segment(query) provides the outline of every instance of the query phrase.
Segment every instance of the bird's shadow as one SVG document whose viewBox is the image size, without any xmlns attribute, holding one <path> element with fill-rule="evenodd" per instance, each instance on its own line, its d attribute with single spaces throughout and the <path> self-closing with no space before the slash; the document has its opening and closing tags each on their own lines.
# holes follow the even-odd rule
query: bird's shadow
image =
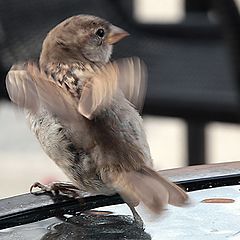
<svg viewBox="0 0 240 240">
<path fill-rule="evenodd" d="M 60 240 L 64 239 L 75 240 L 79 239 L 94 240 L 111 240 L 117 239 L 146 240 L 150 240 L 151 236 L 145 232 L 143 228 L 136 223 L 131 216 L 123 215 L 113 215 L 112 212 L 105 211 L 91 210 L 83 211 L 79 209 L 79 213 L 77 216 L 74 208 L 74 212 L 68 212 L 75 214 L 71 218 L 66 218 L 63 212 L 59 209 L 55 211 L 55 216 L 62 221 L 51 225 L 47 228 L 48 232 L 43 236 L 42 236 L 41 240 Z M 91 203 L 95 203 L 97 198 L 100 202 L 105 200 L 105 198 L 107 199 L 109 204 L 114 202 L 115 200 L 109 203 L 109 199 L 113 197 L 105 196 L 93 196 L 93 199 L 86 200 L 88 198 L 78 199 L 70 198 L 66 196 L 60 194 L 54 195 L 48 192 L 40 191 L 33 193 L 36 195 L 48 195 L 56 205 L 58 203 L 62 204 L 66 201 L 74 201 L 77 206 L 80 202 L 78 201 L 83 201 L 82 204 L 87 201 Z M 98 206 L 92 206 L 94 208 Z"/>
<path fill-rule="evenodd" d="M 67 221 L 49 226 L 48 231 L 40 240 L 57 240 L 64 239 L 75 240 L 79 239 L 94 240 L 124 239 L 139 240 L 150 240 L 151 236 L 135 223 L 130 216 L 120 215 L 112 215 L 108 212 L 96 211 L 89 211 L 82 214 L 69 218 Z"/>
</svg>

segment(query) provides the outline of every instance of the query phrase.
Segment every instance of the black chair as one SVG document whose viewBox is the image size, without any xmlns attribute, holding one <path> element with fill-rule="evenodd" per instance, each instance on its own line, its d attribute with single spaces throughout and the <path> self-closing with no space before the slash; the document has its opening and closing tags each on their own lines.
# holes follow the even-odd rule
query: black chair
<svg viewBox="0 0 240 240">
<path fill-rule="evenodd" d="M 188 127 L 188 165 L 205 163 L 204 134 L 204 126 L 210 121 L 239 122 L 239 99 L 238 89 L 240 76 L 237 64 L 240 56 L 239 45 L 239 30 L 239 16 L 235 3 L 229 0 L 204 1 L 186 0 L 186 18 L 179 24 L 145 24 L 137 22 L 133 15 L 133 2 L 129 0 L 90 0 L 86 1 L 74 0 L 70 1 L 60 0 L 33 0 L 29 1 L 9 0 L 0 2 L 0 47 L 0 80 L 1 97 L 6 97 L 4 82 L 4 77 L 11 64 L 28 59 L 38 59 L 42 40 L 48 31 L 59 22 L 69 16 L 82 13 L 93 14 L 105 18 L 129 31 L 131 35 L 128 39 L 119 43 L 114 52 L 113 58 L 132 56 L 136 55 L 144 59 L 148 67 L 149 75 L 149 81 L 147 95 L 143 113 L 156 115 L 178 117 L 185 119 Z M 216 14 L 215 21 L 210 21 L 207 14 L 211 10 Z"/>
</svg>

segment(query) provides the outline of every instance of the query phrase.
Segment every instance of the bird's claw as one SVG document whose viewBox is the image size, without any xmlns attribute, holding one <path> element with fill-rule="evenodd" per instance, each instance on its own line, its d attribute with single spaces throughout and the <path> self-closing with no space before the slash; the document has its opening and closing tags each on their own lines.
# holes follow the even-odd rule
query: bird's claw
<svg viewBox="0 0 240 240">
<path fill-rule="evenodd" d="M 71 198 L 79 198 L 81 197 L 80 190 L 75 186 L 69 183 L 67 183 L 55 182 L 48 185 L 44 185 L 38 182 L 35 182 L 30 188 L 30 193 L 34 194 L 35 193 L 33 190 L 34 188 L 38 188 L 43 191 L 45 192 L 49 192 L 53 194 L 55 196 L 59 194 L 70 197 Z"/>
<path fill-rule="evenodd" d="M 38 188 L 45 192 L 50 192 L 51 191 L 49 185 L 44 185 L 38 182 L 35 182 L 35 183 L 31 185 L 30 189 L 30 193 L 32 194 L 36 193 L 32 190 L 35 188 Z"/>
</svg>

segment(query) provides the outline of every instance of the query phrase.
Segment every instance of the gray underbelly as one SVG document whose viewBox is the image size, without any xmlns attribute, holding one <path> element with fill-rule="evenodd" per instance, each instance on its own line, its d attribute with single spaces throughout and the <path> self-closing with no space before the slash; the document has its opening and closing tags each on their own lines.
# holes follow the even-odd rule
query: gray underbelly
<svg viewBox="0 0 240 240">
<path fill-rule="evenodd" d="M 37 116 L 30 113 L 27 117 L 29 121 L 31 129 L 34 133 L 39 141 L 43 149 L 48 156 L 58 165 L 74 184 L 78 187 L 83 191 L 89 192 L 95 194 L 104 194 L 108 195 L 114 193 L 114 190 L 106 186 L 102 181 L 97 172 L 95 162 L 92 158 L 90 153 L 86 151 L 84 147 L 81 143 L 81 138 L 86 141 L 87 134 L 80 136 L 79 132 L 74 134 L 75 140 L 72 139 L 72 134 L 71 130 L 67 128 L 62 124 L 55 118 L 45 112 L 44 112 Z M 75 144 L 76 139 L 77 134 L 79 138 L 78 144 Z"/>
</svg>

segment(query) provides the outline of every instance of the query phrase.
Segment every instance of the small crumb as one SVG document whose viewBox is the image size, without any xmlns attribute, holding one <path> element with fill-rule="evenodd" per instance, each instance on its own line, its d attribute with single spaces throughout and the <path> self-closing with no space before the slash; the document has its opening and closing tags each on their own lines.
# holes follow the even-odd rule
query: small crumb
<svg viewBox="0 0 240 240">
<path fill-rule="evenodd" d="M 234 199 L 226 198 L 207 198 L 209 199 L 205 199 L 200 202 L 204 203 L 234 203 L 235 201 Z"/>
</svg>

